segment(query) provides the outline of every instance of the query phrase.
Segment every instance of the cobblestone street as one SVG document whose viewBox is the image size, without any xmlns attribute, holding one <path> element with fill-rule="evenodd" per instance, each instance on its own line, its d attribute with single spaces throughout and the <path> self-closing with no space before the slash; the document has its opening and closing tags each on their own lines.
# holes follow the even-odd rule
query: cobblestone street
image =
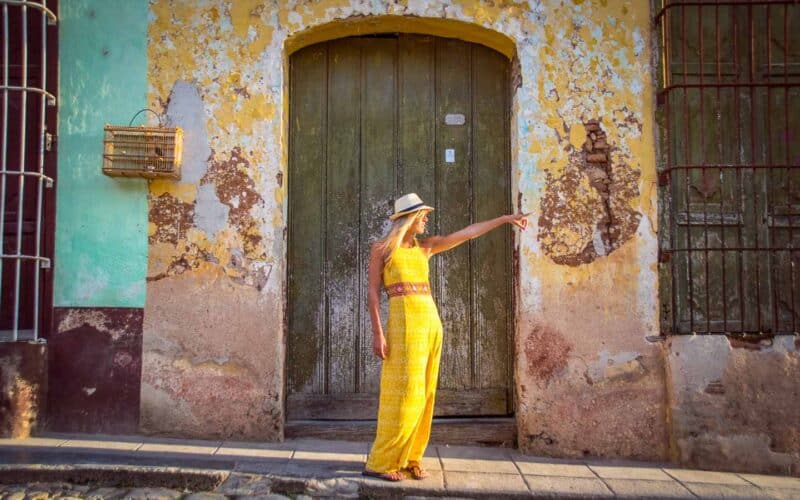
<svg viewBox="0 0 800 500">
<path fill-rule="evenodd" d="M 220 492 L 192 492 L 160 487 L 116 487 L 81 485 L 65 483 L 33 483 L 25 485 L 0 485 L 0 497 L 4 500 L 98 499 L 165 500 L 179 499 L 188 500 L 211 500 L 238 497 L 258 498 L 265 500 L 287 500 L 291 498 L 298 500 L 311 499 L 309 495 L 298 495 L 291 497 L 269 492 L 269 487 L 263 488 L 255 487 L 249 490 L 229 491 L 225 494 Z"/>
</svg>

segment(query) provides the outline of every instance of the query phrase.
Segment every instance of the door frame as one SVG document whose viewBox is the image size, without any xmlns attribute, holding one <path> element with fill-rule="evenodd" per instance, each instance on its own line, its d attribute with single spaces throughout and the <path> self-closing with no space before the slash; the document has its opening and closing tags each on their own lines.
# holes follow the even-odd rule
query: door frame
<svg viewBox="0 0 800 500">
<path fill-rule="evenodd" d="M 283 55 L 283 96 L 283 132 L 286 139 L 282 163 L 287 174 L 287 201 L 290 196 L 288 186 L 291 181 L 289 171 L 290 153 L 292 149 L 290 113 L 291 106 L 290 57 L 295 52 L 309 46 L 351 36 L 392 32 L 407 34 L 428 35 L 443 38 L 454 38 L 483 45 L 506 56 L 509 60 L 510 72 L 505 123 L 508 128 L 505 150 L 507 157 L 509 184 L 509 206 L 514 207 L 520 203 L 519 186 L 514 183 L 513 174 L 515 157 L 511 151 L 517 142 L 517 135 L 514 131 L 518 121 L 514 104 L 516 91 L 521 85 L 519 60 L 516 56 L 516 43 L 504 34 L 474 24 L 445 19 L 392 16 L 373 16 L 354 20 L 336 21 L 315 26 L 289 36 L 285 41 Z M 510 301 L 508 340 L 509 357 L 508 368 L 510 417 L 465 418 L 461 423 L 466 432 L 460 432 L 453 443 L 516 444 L 517 392 L 516 383 L 518 322 L 520 274 L 519 248 L 521 239 L 515 233 L 511 254 Z M 284 393 L 282 399 L 286 435 L 312 436 L 316 433 L 321 437 L 363 439 L 363 427 L 348 425 L 348 420 L 341 426 L 315 426 L 309 421 L 298 422 L 293 432 L 287 409 L 289 351 L 284 348 L 283 385 Z M 284 282 L 284 346 L 286 346 L 289 332 L 289 295 L 288 236 Z M 441 424 L 453 424 L 446 418 L 436 418 L 434 422 L 433 440 L 436 441 L 437 420 Z M 286 234 L 289 230 L 289 202 L 286 206 Z"/>
</svg>

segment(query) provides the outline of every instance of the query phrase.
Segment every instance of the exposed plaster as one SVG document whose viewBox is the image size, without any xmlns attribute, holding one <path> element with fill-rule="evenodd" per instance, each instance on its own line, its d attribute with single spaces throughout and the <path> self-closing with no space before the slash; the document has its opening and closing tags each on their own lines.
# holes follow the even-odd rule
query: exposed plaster
<svg viewBox="0 0 800 500">
<path fill-rule="evenodd" d="M 202 184 L 198 189 L 197 199 L 195 204 L 194 215 L 194 225 L 200 230 L 204 232 L 208 235 L 210 241 L 214 241 L 218 232 L 222 230 L 227 226 L 229 211 L 228 205 L 222 203 L 217 196 L 214 185 Z"/>
<path fill-rule="evenodd" d="M 607 256 L 635 235 L 638 227 L 640 215 L 630 204 L 639 194 L 639 172 L 622 163 L 613 164 L 612 157 L 615 148 L 607 142 L 607 135 L 599 121 L 593 119 L 579 126 L 563 124 L 555 134 L 569 160 L 567 167 L 559 177 L 555 178 L 548 172 L 538 223 L 538 234 L 542 250 L 558 264 L 574 266 L 589 263 L 599 257 Z M 584 137 L 580 150 L 574 147 L 573 142 L 581 141 Z"/>
<path fill-rule="evenodd" d="M 211 154 L 209 144 L 205 116 L 204 105 L 196 86 L 188 82 L 179 80 L 174 83 L 168 98 L 168 102 L 165 114 L 169 126 L 182 128 L 184 132 L 184 142 L 181 172 L 181 183 L 197 184 L 206 172 L 207 167 L 206 163 Z"/>
</svg>

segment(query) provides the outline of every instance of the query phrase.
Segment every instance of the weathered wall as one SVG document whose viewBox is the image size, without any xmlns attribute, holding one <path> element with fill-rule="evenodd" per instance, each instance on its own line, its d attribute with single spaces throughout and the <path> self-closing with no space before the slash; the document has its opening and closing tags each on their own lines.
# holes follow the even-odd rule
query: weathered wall
<svg viewBox="0 0 800 500">
<path fill-rule="evenodd" d="M 286 45 L 368 31 L 369 16 L 415 16 L 428 33 L 479 39 L 490 29 L 515 45 L 522 81 L 514 96 L 512 150 L 515 206 L 536 212 L 533 227 L 520 239 L 516 357 L 520 446 L 527 452 L 576 455 L 582 454 L 664 458 L 667 452 L 663 363 L 658 348 L 644 341 L 656 328 L 654 145 L 649 33 L 650 20 L 647 2 L 561 2 L 433 1 L 427 2 L 326 0 L 316 2 L 206 1 L 152 1 L 148 38 L 148 102 L 187 130 L 187 157 L 182 182 L 153 182 L 150 187 L 150 241 L 142 397 L 143 427 L 149 431 L 201 436 L 279 437 L 282 419 L 283 325 L 285 257 L 286 74 Z M 436 19 L 468 23 L 483 30 L 437 26 Z"/>
<path fill-rule="evenodd" d="M 644 339 L 657 331 L 656 304 L 656 205 L 650 38 L 650 13 L 646 2 L 541 2 L 528 36 L 518 43 L 523 84 L 515 98 L 517 146 L 513 151 L 520 210 L 535 210 L 534 226 L 524 235 L 520 246 L 519 303 L 517 322 L 518 443 L 525 452 L 549 455 L 623 456 L 647 459 L 665 459 L 667 450 L 662 357 L 658 348 Z"/>
<path fill-rule="evenodd" d="M 146 36 L 148 5 L 146 0 L 87 0 L 61 2 L 59 17 L 59 99 L 56 246 L 54 262 L 54 327 L 47 339 L 49 348 L 48 369 L 51 380 L 57 381 L 47 395 L 48 411 L 47 425 L 50 430 L 96 432 L 135 432 L 138 428 L 142 322 L 146 283 L 147 249 L 147 180 L 110 178 L 101 174 L 104 124 L 126 125 L 146 104 L 147 67 Z M 135 123 L 143 123 L 141 116 Z"/>
<path fill-rule="evenodd" d="M 42 428 L 44 418 L 48 385 L 47 368 L 48 350 L 46 344 L 38 342 L 0 342 L 0 437 L 23 439 Z"/>
<path fill-rule="evenodd" d="M 738 471 L 758 471 L 763 473 L 800 475 L 800 427 L 797 422 L 800 408 L 800 337 L 782 336 L 760 341 L 748 342 L 716 336 L 673 337 L 668 342 L 669 406 L 673 445 L 673 459 L 688 466 Z"/>
<path fill-rule="evenodd" d="M 139 425 L 142 331 L 143 310 L 139 308 L 94 308 L 59 308 L 55 309 L 54 332 L 48 339 L 49 360 L 48 373 L 52 388 L 48 395 L 48 409 L 47 426 L 51 431 L 76 432 L 136 433 Z"/>
<path fill-rule="evenodd" d="M 60 5 L 59 38 L 59 72 L 58 159 L 56 242 L 54 262 L 54 305 L 69 307 L 144 307 L 147 260 L 147 241 L 144 234 L 147 224 L 147 184 L 146 180 L 111 178 L 101 174 L 104 124 L 127 125 L 135 113 L 145 107 L 147 74 L 146 51 L 147 0 L 85 0 L 80 2 L 64 2 Z"/>
<path fill-rule="evenodd" d="M 280 41 L 272 38 L 276 23 L 270 2 L 165 2 L 152 2 L 148 39 L 150 106 L 166 113 L 170 123 L 184 128 L 186 137 L 183 176 L 180 182 L 153 182 L 150 186 L 149 259 L 142 387 L 142 428 L 146 432 L 275 440 L 281 436 L 282 422 L 284 228 L 282 167 L 286 153 L 281 132 L 280 102 L 282 89 Z"/>
</svg>

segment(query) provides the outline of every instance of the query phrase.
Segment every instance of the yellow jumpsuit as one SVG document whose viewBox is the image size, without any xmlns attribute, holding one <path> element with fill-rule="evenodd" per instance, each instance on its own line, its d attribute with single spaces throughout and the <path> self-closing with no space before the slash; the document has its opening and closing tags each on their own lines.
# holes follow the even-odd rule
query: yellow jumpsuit
<svg viewBox="0 0 800 500">
<path fill-rule="evenodd" d="M 442 327 L 437 308 L 430 294 L 428 278 L 428 258 L 419 245 L 409 248 L 397 248 L 383 273 L 383 283 L 389 296 L 389 314 L 386 332 L 388 354 L 382 365 L 378 416 L 376 437 L 366 464 L 368 470 L 381 473 L 394 472 L 419 463 L 423 455 L 430 436 L 442 343 Z"/>
</svg>

